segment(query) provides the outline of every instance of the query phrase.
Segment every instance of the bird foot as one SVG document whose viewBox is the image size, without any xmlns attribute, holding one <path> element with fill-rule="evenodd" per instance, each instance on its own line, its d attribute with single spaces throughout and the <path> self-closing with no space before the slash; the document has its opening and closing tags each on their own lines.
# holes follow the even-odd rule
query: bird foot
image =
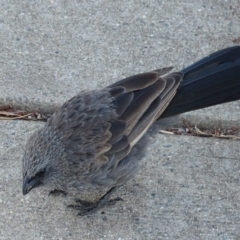
<svg viewBox="0 0 240 240">
<path fill-rule="evenodd" d="M 67 195 L 67 193 L 61 190 L 59 190 L 55 189 L 55 190 L 50 191 L 48 195 L 49 196 L 54 196 L 54 197 L 58 196 L 62 194 L 65 196 Z"/>
<path fill-rule="evenodd" d="M 102 197 L 96 202 L 90 202 L 79 199 L 76 199 L 75 201 L 80 204 L 72 205 L 67 206 L 69 207 L 79 211 L 77 215 L 84 216 L 90 214 L 91 214 L 106 206 L 111 206 L 115 204 L 115 203 L 119 201 L 123 201 L 123 199 L 119 197 L 112 199 L 109 200 L 110 195 L 111 195 L 116 188 L 112 188 Z"/>
<path fill-rule="evenodd" d="M 115 203 L 119 201 L 123 201 L 123 199 L 119 197 L 117 198 L 106 201 L 102 201 L 100 200 L 96 202 L 91 202 L 85 201 L 78 199 L 74 200 L 78 203 L 80 203 L 80 205 L 69 205 L 68 207 L 72 208 L 79 211 L 77 215 L 83 216 L 94 213 L 100 209 L 106 206 L 111 206 L 115 204 Z"/>
</svg>

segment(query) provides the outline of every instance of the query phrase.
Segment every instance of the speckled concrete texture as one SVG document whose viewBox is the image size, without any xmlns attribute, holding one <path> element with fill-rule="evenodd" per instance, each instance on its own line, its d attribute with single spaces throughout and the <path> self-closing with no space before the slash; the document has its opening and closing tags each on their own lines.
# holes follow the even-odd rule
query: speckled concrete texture
<svg viewBox="0 0 240 240">
<path fill-rule="evenodd" d="M 16 108 L 49 112 L 80 91 L 103 87 L 126 76 L 166 66 L 174 66 L 178 70 L 219 49 L 234 45 L 232 40 L 240 36 L 240 0 L 160 1 L 151 0 L 145 1 L 107 1 L 103 0 L 87 1 L 60 1 L 56 0 L 38 1 L 21 1 L 1 0 L 0 5 L 0 105 L 10 103 Z M 141 169 L 136 177 L 114 195 L 123 197 L 125 201 L 88 217 L 77 217 L 75 212 L 65 207 L 72 201 L 64 196 L 48 197 L 48 193 L 42 189 L 34 189 L 27 197 L 22 196 L 21 158 L 26 140 L 33 131 L 40 127 L 42 123 L 18 121 L 0 121 L 0 239 L 161 239 L 240 239 L 240 188 L 239 180 L 240 168 L 239 141 L 156 134 L 149 145 L 147 155 L 141 163 Z M 240 102 L 235 102 L 186 114 L 182 117 L 195 124 L 207 126 L 217 125 L 227 127 L 238 125 Z"/>
<path fill-rule="evenodd" d="M 72 202 L 71 200 L 63 196 L 55 197 L 48 197 L 48 193 L 42 189 L 35 189 L 25 197 L 22 194 L 21 156 L 23 151 L 23 146 L 30 133 L 42 124 L 31 124 L 27 122 L 5 121 L 0 124 L 0 137 L 2 141 L 0 148 L 1 159 L 0 166 L 1 181 L 0 186 L 1 217 L 0 224 L 0 239 L 237 239 L 240 234 L 239 226 L 240 222 L 240 196 L 239 175 L 240 169 L 239 142 L 233 141 L 181 136 L 172 136 L 157 134 L 149 145 L 147 157 L 141 161 L 141 169 L 136 177 L 125 186 L 121 188 L 114 196 L 121 196 L 125 201 L 87 217 L 77 217 L 76 212 L 65 207 Z"/>
</svg>

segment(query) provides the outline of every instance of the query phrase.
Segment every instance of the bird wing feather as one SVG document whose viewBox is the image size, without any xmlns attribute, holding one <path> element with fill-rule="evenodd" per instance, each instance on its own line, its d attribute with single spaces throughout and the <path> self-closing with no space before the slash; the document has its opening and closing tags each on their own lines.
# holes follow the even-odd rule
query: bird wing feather
<svg viewBox="0 0 240 240">
<path fill-rule="evenodd" d="M 163 68 L 165 69 L 160 69 L 150 72 L 133 76 L 115 83 L 109 87 L 111 92 L 115 92 L 115 88 L 126 88 L 119 95 L 115 95 L 114 105 L 117 113 L 119 114 L 117 121 L 112 123 L 110 130 L 112 136 L 110 141 L 109 141 L 112 146 L 110 150 L 105 153 L 109 158 L 114 158 L 117 163 L 128 154 L 131 149 L 141 138 L 144 134 L 162 113 L 166 108 L 176 93 L 176 91 L 183 77 L 183 73 L 177 72 L 171 73 L 165 76 L 163 76 L 173 68 Z M 118 124 L 119 119 L 121 122 L 121 126 L 119 129 Z"/>
<path fill-rule="evenodd" d="M 183 77 L 182 73 L 178 72 L 168 73 L 173 68 L 164 68 L 145 73 L 136 75 L 119 81 L 99 91 L 84 92 L 74 97 L 62 105 L 54 114 L 48 122 L 48 125 L 55 128 L 63 137 L 66 154 L 71 171 L 76 173 L 80 177 L 85 178 L 87 182 L 92 178 L 88 175 L 94 176 L 92 181 L 99 185 L 106 180 L 103 169 L 107 172 L 117 167 L 120 162 L 128 155 L 132 148 L 141 138 L 166 108 L 176 93 L 176 91 Z M 97 173 L 99 170 L 99 178 Z"/>
</svg>

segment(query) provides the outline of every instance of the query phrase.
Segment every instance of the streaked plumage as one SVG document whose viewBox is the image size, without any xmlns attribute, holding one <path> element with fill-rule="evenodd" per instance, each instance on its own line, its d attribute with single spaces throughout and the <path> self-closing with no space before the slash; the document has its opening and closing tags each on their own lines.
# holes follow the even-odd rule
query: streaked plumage
<svg viewBox="0 0 240 240">
<path fill-rule="evenodd" d="M 90 203 L 79 200 L 80 204 L 72 207 L 80 210 L 81 215 L 95 210 L 107 203 L 114 203 L 109 197 L 115 188 L 122 185 L 132 178 L 136 172 L 140 159 L 133 154 L 129 154 L 132 148 L 142 137 L 153 123 L 161 116 L 171 116 L 183 112 L 238 99 L 240 98 L 240 47 L 235 47 L 222 50 L 202 60 L 179 72 L 168 73 L 173 68 L 165 68 L 137 75 L 121 80 L 101 90 L 82 92 L 66 102 L 56 111 L 43 128 L 36 132 L 27 143 L 23 159 L 23 194 L 27 194 L 32 188 L 41 185 L 47 186 L 51 189 L 71 193 L 100 189 L 104 187 L 112 188 L 105 196 L 95 203 Z"/>
</svg>

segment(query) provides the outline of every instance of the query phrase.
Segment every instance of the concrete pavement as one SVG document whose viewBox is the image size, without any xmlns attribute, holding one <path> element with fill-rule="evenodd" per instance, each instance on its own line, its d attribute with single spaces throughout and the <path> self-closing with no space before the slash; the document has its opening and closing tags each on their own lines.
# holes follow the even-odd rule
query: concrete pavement
<svg viewBox="0 0 240 240">
<path fill-rule="evenodd" d="M 233 45 L 232 40 L 240 35 L 240 2 L 235 0 L 221 1 L 215 0 L 173 1 L 70 1 L 47 0 L 49 1 L 2 1 L 0 20 L 0 105 L 10 103 L 18 109 L 37 110 L 50 113 L 58 106 L 81 90 L 99 88 L 127 76 L 165 66 L 173 65 L 180 69 L 216 50 Z M 137 177 L 119 190 L 115 195 L 123 197 L 125 201 L 88 217 L 76 217 L 76 212 L 65 207 L 72 200 L 62 196 L 50 198 L 43 189 L 34 189 L 27 197 L 22 196 L 21 158 L 26 140 L 32 132 L 43 124 L 39 122 L 13 121 L 0 121 L 0 239 L 240 239 L 240 207 L 240 195 L 239 176 L 240 170 L 239 141 L 183 136 L 170 136 L 156 133 L 148 147 L 148 154 L 143 160 Z M 209 127 L 219 126 L 225 128 L 238 127 L 240 102 L 235 102 L 190 113 L 184 114 L 183 118 L 198 126 Z"/>
</svg>

